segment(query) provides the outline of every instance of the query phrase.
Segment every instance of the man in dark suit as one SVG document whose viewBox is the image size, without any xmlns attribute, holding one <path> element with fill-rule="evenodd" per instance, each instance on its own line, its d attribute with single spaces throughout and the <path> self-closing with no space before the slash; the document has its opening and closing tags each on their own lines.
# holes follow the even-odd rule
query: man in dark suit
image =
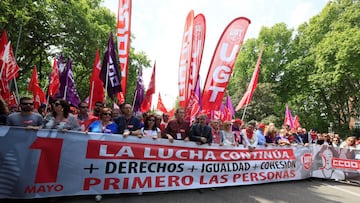
<svg viewBox="0 0 360 203">
<path fill-rule="evenodd" d="M 190 129 L 189 133 L 189 137 L 190 141 L 193 141 L 197 143 L 198 144 L 203 144 L 207 143 L 210 145 L 212 142 L 212 131 L 211 127 L 207 125 L 207 115 L 205 114 L 201 114 L 198 116 L 199 122 L 200 123 L 193 124 Z"/>
</svg>

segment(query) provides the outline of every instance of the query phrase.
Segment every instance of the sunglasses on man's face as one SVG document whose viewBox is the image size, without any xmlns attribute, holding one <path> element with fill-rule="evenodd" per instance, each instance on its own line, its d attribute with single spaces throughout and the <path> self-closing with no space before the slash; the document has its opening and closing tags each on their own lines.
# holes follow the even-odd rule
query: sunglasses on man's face
<svg viewBox="0 0 360 203">
<path fill-rule="evenodd" d="M 113 114 L 109 113 L 102 113 L 102 115 L 107 115 L 111 116 Z"/>
<path fill-rule="evenodd" d="M 62 105 L 59 103 L 54 103 L 55 107 L 56 106 Z"/>
</svg>

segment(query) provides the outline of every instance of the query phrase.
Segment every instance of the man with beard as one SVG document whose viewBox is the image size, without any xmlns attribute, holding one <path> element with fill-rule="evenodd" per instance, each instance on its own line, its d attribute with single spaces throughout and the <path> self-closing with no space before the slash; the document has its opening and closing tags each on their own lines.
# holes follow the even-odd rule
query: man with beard
<svg viewBox="0 0 360 203">
<path fill-rule="evenodd" d="M 9 115 L 9 116 L 7 120 L 7 125 L 12 126 L 16 126 L 25 127 L 29 129 L 33 129 L 36 130 L 41 128 L 44 122 L 43 118 L 40 114 L 33 112 L 34 104 L 33 99 L 28 97 L 22 97 L 20 100 L 20 112 L 15 112 Z"/>
</svg>

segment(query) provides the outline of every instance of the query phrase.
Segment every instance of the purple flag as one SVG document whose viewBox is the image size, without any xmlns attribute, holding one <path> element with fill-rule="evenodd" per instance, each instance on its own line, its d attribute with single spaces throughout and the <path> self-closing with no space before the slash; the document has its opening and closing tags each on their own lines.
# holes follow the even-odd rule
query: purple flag
<svg viewBox="0 0 360 203">
<path fill-rule="evenodd" d="M 231 98 L 229 94 L 227 94 L 226 101 L 226 106 L 229 110 L 232 116 L 236 115 L 235 114 L 235 112 Z"/>
<path fill-rule="evenodd" d="M 135 94 L 134 103 L 134 108 L 133 106 L 134 112 L 139 112 L 140 110 L 140 108 L 144 98 L 144 89 L 142 73 L 142 68 L 140 68 L 137 80 L 136 90 Z"/>
<path fill-rule="evenodd" d="M 107 92 L 109 97 L 111 98 L 118 93 L 121 92 L 121 81 L 119 65 L 117 61 L 117 56 L 115 52 L 114 44 L 113 39 L 113 35 L 111 31 L 106 51 L 104 55 L 103 61 L 100 73 L 100 78 L 103 82 L 105 88 L 107 88 Z"/>
<path fill-rule="evenodd" d="M 77 107 L 80 101 L 75 84 L 72 69 L 72 63 L 70 58 L 68 58 L 67 63 L 67 68 L 66 87 L 66 99 L 70 105 Z"/>
<path fill-rule="evenodd" d="M 59 90 L 55 96 L 56 99 L 62 99 L 64 96 L 65 88 L 67 80 L 67 77 L 68 73 L 66 63 L 65 65 L 62 53 L 59 57 L 58 61 L 58 65 L 59 75 L 60 85 Z"/>
</svg>

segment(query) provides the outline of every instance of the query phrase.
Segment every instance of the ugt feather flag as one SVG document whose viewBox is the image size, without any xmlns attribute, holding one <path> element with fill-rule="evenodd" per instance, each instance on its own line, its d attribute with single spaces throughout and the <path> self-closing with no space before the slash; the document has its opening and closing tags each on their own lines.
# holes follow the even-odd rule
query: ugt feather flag
<svg viewBox="0 0 360 203">
<path fill-rule="evenodd" d="M 239 52 L 245 36 L 250 20 L 244 17 L 240 17 L 233 20 L 225 29 L 219 40 L 212 59 L 205 83 L 203 90 L 202 99 L 202 108 L 208 112 L 212 110 L 219 110 L 227 86 L 231 76 L 234 64 Z"/>
<path fill-rule="evenodd" d="M 188 14 L 187 16 L 183 34 L 181 50 L 179 66 L 178 78 L 179 100 L 179 106 L 185 109 L 186 106 L 188 102 L 188 92 L 189 80 L 188 82 L 189 76 L 189 72 L 191 68 L 191 55 L 193 27 L 194 19 L 194 12 L 192 9 Z"/>
<path fill-rule="evenodd" d="M 131 24 L 131 16 L 132 4 L 132 0 L 119 0 L 118 10 L 117 27 L 117 47 L 120 67 L 121 73 L 121 78 L 122 96 L 126 95 L 127 80 L 128 72 L 128 61 L 130 49 Z"/>
</svg>

